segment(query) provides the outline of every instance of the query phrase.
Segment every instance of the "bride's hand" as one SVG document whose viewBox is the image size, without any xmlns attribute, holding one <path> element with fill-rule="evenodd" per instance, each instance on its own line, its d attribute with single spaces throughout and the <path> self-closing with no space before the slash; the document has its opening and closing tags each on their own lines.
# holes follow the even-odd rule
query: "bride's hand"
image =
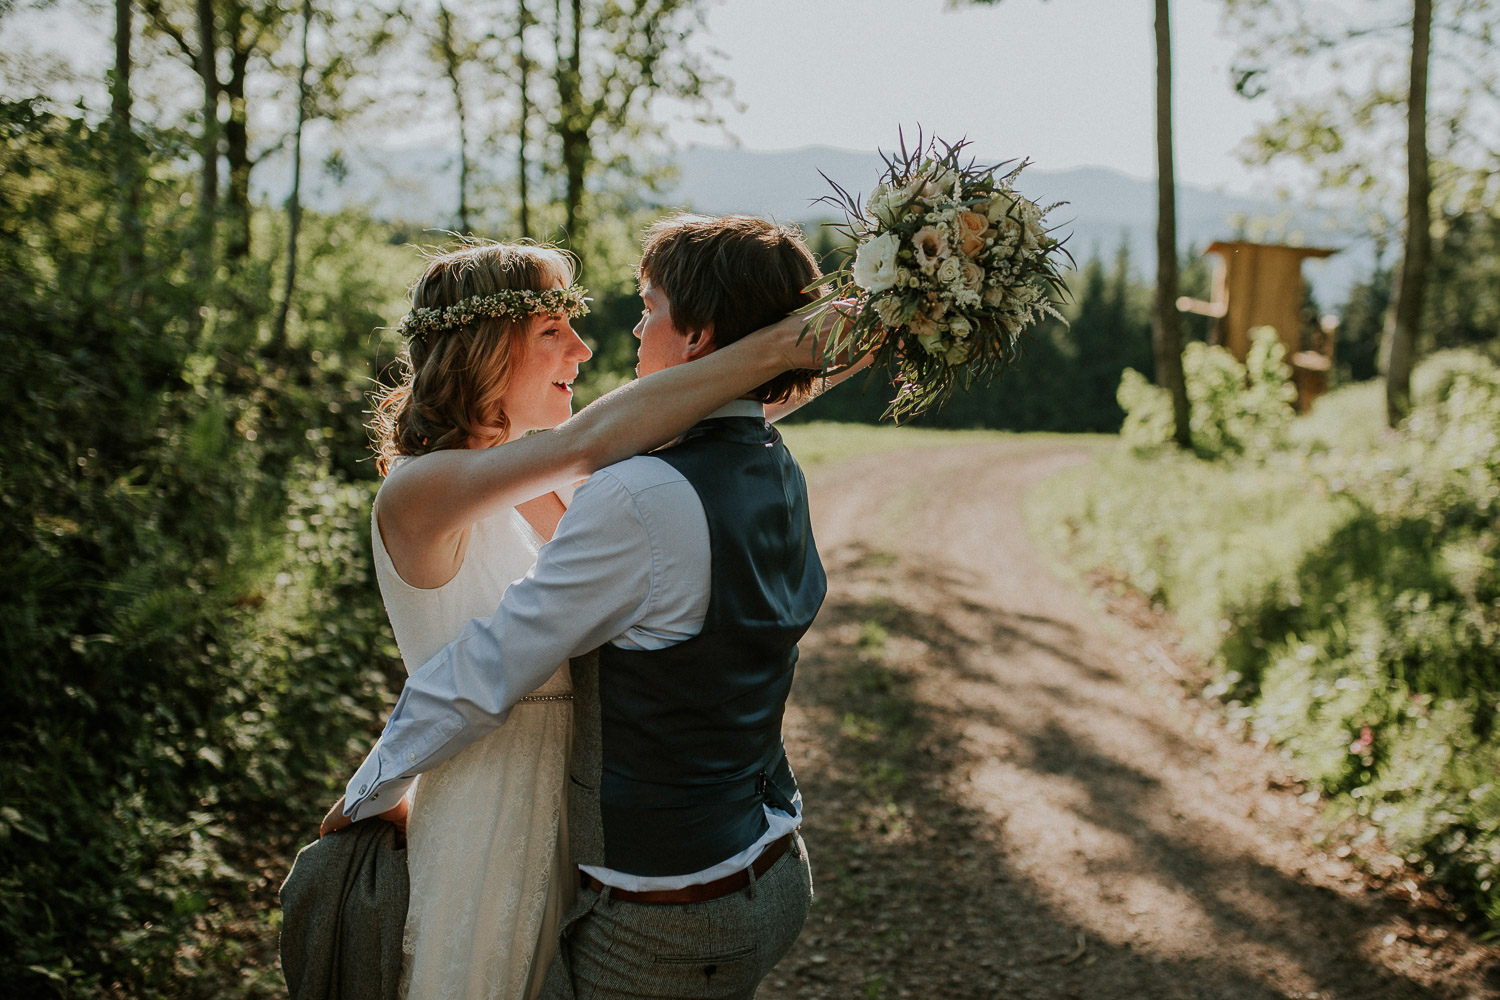
<svg viewBox="0 0 1500 1000">
<path fill-rule="evenodd" d="M 348 827 L 353 822 L 344 814 L 345 800 L 342 796 L 337 802 L 325 815 L 319 827 L 319 834 L 320 838 Z"/>
<path fill-rule="evenodd" d="M 325 816 L 319 828 L 319 838 L 337 832 L 350 826 L 353 822 L 344 814 L 345 800 L 342 796 Z M 377 818 L 389 821 L 396 826 L 400 839 L 404 841 L 407 831 L 409 812 L 409 800 L 403 796 L 394 807 L 377 815 Z"/>
<path fill-rule="evenodd" d="M 831 365 L 825 355 L 825 347 L 830 337 L 837 333 L 841 325 L 852 320 L 852 310 L 855 300 L 850 299 L 833 303 L 832 307 L 823 311 L 814 319 L 809 319 L 806 314 L 793 313 L 767 329 L 778 338 L 779 348 L 788 370 L 803 369 L 823 370 L 844 368 L 847 362 L 836 359 Z"/>
</svg>

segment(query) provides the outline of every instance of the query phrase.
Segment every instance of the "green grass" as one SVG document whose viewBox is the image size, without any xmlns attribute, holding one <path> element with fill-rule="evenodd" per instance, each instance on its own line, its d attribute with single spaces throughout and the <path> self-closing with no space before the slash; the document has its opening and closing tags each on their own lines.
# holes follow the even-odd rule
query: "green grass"
<svg viewBox="0 0 1500 1000">
<path fill-rule="evenodd" d="M 1024 450 L 1040 449 L 1060 441 L 1096 446 L 1112 440 L 1114 436 L 1091 434 L 1018 433 L 992 430 L 954 430 L 850 423 L 813 422 L 809 423 L 781 423 L 776 426 L 800 464 L 807 467 L 864 456 L 916 448 L 941 448 L 1005 442 Z"/>
<path fill-rule="evenodd" d="M 1310 485 L 1305 471 L 1289 465 L 1225 466 L 1174 453 L 1143 461 L 1121 447 L 1100 450 L 1089 465 L 1068 471 L 1040 485 L 1028 500 L 1028 510 L 1040 533 L 1074 565 L 1090 569 L 1105 568 L 1124 583 L 1171 607 L 1196 653 L 1208 657 L 1218 648 L 1232 610 L 1293 579 L 1305 553 L 1326 541 L 1348 515 L 1348 503 Z"/>
<path fill-rule="evenodd" d="M 1451 891 L 1461 910 L 1482 914 L 1491 928 L 1500 928 L 1500 714 L 1500 487 L 1500 373 L 1475 353 L 1445 352 L 1420 366 L 1413 380 L 1418 410 L 1400 432 L 1385 428 L 1382 385 L 1354 385 L 1330 394 L 1293 427 L 1288 446 L 1256 460 L 1207 462 L 1174 452 L 1143 457 L 1123 447 L 1099 450 L 1095 461 L 1040 486 L 1027 508 L 1044 539 L 1078 570 L 1104 572 L 1165 605 L 1218 675 L 1209 688 L 1249 730 L 1284 747 L 1303 775 L 1327 794 L 1331 819 L 1355 817 Z"/>
</svg>

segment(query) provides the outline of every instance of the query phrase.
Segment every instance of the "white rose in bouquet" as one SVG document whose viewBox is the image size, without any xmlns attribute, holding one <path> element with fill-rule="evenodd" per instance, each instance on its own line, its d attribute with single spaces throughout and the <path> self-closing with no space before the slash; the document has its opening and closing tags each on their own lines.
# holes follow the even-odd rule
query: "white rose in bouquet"
<svg viewBox="0 0 1500 1000">
<path fill-rule="evenodd" d="M 984 269 L 972 261 L 962 261 L 961 291 L 975 293 L 977 302 L 977 294 L 982 290 L 985 274 Z"/>
<path fill-rule="evenodd" d="M 944 360 L 950 364 L 960 364 L 968 360 L 972 353 L 972 347 L 966 343 L 960 342 L 949 347 L 943 354 Z"/>
<path fill-rule="evenodd" d="M 962 266 L 957 256 L 949 256 L 943 260 L 937 269 L 936 275 L 939 281 L 948 286 L 952 286 L 961 281 L 963 274 Z"/>
<path fill-rule="evenodd" d="M 888 329 L 895 329 L 901 325 L 905 310 L 901 299 L 896 296 L 883 296 L 875 301 L 875 309 L 883 325 Z"/>
<path fill-rule="evenodd" d="M 882 224 L 888 226 L 894 224 L 898 217 L 899 204 L 894 197 L 894 191 L 887 185 L 879 185 L 871 194 L 865 206 L 868 215 Z"/>
<path fill-rule="evenodd" d="M 1009 216 L 1014 200 L 1006 189 L 999 189 L 985 207 L 985 212 L 988 219 L 992 224 L 997 223 Z"/>
<path fill-rule="evenodd" d="M 906 208 L 913 198 L 914 192 L 909 185 L 897 185 L 881 184 L 873 191 L 866 204 L 866 211 L 869 217 L 888 227 L 896 225 L 906 213 Z"/>
<path fill-rule="evenodd" d="M 895 287 L 897 276 L 896 258 L 901 244 L 895 234 L 888 233 L 864 244 L 858 251 L 853 267 L 853 278 L 856 284 L 872 293 L 879 293 Z"/>
</svg>

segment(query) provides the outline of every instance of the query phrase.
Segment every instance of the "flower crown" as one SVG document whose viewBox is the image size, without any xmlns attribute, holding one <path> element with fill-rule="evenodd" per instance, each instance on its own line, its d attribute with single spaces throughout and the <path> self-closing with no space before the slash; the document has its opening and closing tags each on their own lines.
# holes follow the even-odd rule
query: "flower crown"
<svg viewBox="0 0 1500 1000">
<path fill-rule="evenodd" d="M 445 308 L 416 307 L 400 320 L 396 329 L 399 334 L 423 340 L 428 335 L 470 323 L 479 318 L 494 318 L 515 321 L 536 314 L 559 314 L 574 318 L 589 314 L 589 300 L 585 287 L 575 284 L 562 289 L 530 290 L 507 289 L 490 295 L 468 297 Z"/>
</svg>

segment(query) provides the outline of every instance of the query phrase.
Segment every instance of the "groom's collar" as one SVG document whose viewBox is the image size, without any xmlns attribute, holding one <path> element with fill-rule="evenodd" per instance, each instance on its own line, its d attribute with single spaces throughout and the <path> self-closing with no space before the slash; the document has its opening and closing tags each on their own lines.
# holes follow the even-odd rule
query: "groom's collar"
<svg viewBox="0 0 1500 1000">
<path fill-rule="evenodd" d="M 759 421 L 762 428 L 768 427 L 764 415 L 764 404 L 752 399 L 736 399 L 713 411 L 696 425 L 677 438 L 662 447 L 665 448 L 674 447 L 708 431 L 710 422 L 725 419 L 740 419 L 749 418 Z M 727 425 L 714 425 L 722 428 Z"/>
<path fill-rule="evenodd" d="M 731 417 L 747 417 L 764 419 L 765 413 L 765 406 L 760 401 L 749 399 L 735 399 L 714 411 L 704 418 L 708 420 Z"/>
</svg>

